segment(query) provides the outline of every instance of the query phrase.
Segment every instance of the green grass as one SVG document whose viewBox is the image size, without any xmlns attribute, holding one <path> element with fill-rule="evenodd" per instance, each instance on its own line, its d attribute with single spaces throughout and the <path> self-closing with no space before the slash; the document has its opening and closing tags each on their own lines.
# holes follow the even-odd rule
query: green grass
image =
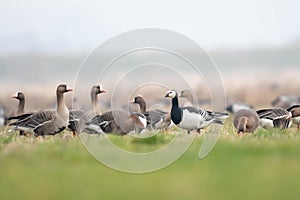
<svg viewBox="0 0 300 200">
<path fill-rule="evenodd" d="M 186 153 L 173 164 L 161 170 L 145 174 L 133 174 L 123 173 L 109 168 L 102 164 L 91 156 L 81 143 L 79 138 L 72 138 L 70 133 L 66 131 L 62 134 L 43 139 L 39 138 L 21 137 L 16 133 L 0 132 L 0 199 L 153 199 L 264 199 L 300 199 L 299 187 L 300 183 L 300 134 L 294 128 L 284 131 L 258 129 L 254 135 L 250 134 L 243 137 L 237 137 L 231 123 L 226 123 L 223 133 L 220 137 L 218 142 L 210 154 L 202 160 L 198 160 L 198 152 L 204 138 L 205 132 L 196 137 L 193 143 Z M 173 139 L 174 135 L 160 133 L 145 140 L 128 136 L 109 136 L 110 140 L 115 144 L 126 150 L 144 152 L 156 150 L 162 147 Z"/>
</svg>

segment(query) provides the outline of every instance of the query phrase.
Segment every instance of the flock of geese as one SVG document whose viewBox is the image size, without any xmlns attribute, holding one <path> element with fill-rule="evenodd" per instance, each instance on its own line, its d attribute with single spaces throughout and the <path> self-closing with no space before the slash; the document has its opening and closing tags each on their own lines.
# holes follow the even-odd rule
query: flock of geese
<svg viewBox="0 0 300 200">
<path fill-rule="evenodd" d="M 99 113 L 98 95 L 107 92 L 101 85 L 96 85 L 91 88 L 91 93 L 92 111 L 76 110 L 69 110 L 64 101 L 64 94 L 73 90 L 65 84 L 59 84 L 56 89 L 57 107 L 55 110 L 44 110 L 29 112 L 25 112 L 25 96 L 22 92 L 18 92 L 11 97 L 19 100 L 19 104 L 15 114 L 7 118 L 8 125 L 11 129 L 19 131 L 20 135 L 32 134 L 36 136 L 54 135 L 59 133 L 66 129 L 71 131 L 75 137 L 78 133 L 84 132 L 93 134 L 112 133 L 123 135 L 133 132 L 140 133 L 145 129 L 156 130 L 164 130 L 173 125 L 185 130 L 189 133 L 192 131 L 200 132 L 200 130 L 214 123 L 222 125 L 229 114 L 224 112 L 215 112 L 209 111 L 193 106 L 180 106 L 177 91 L 171 90 L 166 93 L 165 97 L 171 99 L 172 104 L 170 112 L 158 109 L 147 110 L 145 99 L 141 96 L 136 96 L 130 104 L 136 104 L 140 107 L 139 111 L 112 110 L 104 113 Z M 274 108 L 255 110 L 250 105 L 243 103 L 233 103 L 226 108 L 228 112 L 234 113 L 233 124 L 238 135 L 242 135 L 245 133 L 254 133 L 256 129 L 260 126 L 264 128 L 272 128 L 286 129 L 291 127 L 292 123 L 296 124 L 299 131 L 300 125 L 300 103 L 298 98 L 298 102 L 294 102 L 286 108 Z M 180 97 L 184 97 L 193 103 L 192 94 L 187 90 L 180 92 Z M 279 98 L 272 103 L 282 102 Z M 288 96 L 282 97 L 286 102 Z"/>
</svg>

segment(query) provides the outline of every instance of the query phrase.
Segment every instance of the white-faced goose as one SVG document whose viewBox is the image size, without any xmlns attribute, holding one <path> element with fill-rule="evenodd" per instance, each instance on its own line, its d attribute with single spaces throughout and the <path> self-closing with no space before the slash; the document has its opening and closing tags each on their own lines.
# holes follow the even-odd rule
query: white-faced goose
<svg viewBox="0 0 300 200">
<path fill-rule="evenodd" d="M 25 96 L 23 92 L 16 92 L 15 94 L 10 97 L 17 99 L 19 102 L 18 107 L 13 117 L 21 115 L 25 113 Z M 20 135 L 24 135 L 24 131 L 20 130 L 19 133 Z"/>
<path fill-rule="evenodd" d="M 237 132 L 240 136 L 240 134 L 249 133 L 254 133 L 254 132 L 259 125 L 259 117 L 255 110 L 249 109 L 239 109 L 234 115 L 234 119 L 233 123 L 235 128 L 237 129 Z"/>
<path fill-rule="evenodd" d="M 140 108 L 140 112 L 146 116 L 147 121 L 147 125 L 151 130 L 152 128 L 157 129 L 155 128 L 163 129 L 169 126 L 171 122 L 170 117 L 168 117 L 168 112 L 166 112 L 162 110 L 157 109 L 153 110 L 146 110 L 146 103 L 143 97 L 141 96 L 136 96 L 131 103 L 133 103 L 138 104 Z"/>
<path fill-rule="evenodd" d="M 292 115 L 291 112 L 281 108 L 277 108 L 279 109 L 263 109 L 256 111 L 260 119 L 260 126 L 264 128 L 276 128 L 285 129 L 291 126 L 292 122 L 291 119 Z"/>
<path fill-rule="evenodd" d="M 111 111 L 104 113 L 105 114 L 95 116 L 92 120 L 86 123 L 86 124 L 88 128 L 98 132 L 99 133 L 114 133 L 124 135 L 130 132 L 135 131 L 139 133 L 142 129 L 146 128 L 147 124 L 147 122 L 146 118 L 142 113 L 134 112 L 128 112 L 121 110 L 117 110 L 115 111 Z"/>
<path fill-rule="evenodd" d="M 77 133 L 81 132 L 85 125 L 85 124 L 89 117 L 90 118 L 94 117 L 95 115 L 99 115 L 100 113 L 98 102 L 98 94 L 106 92 L 101 85 L 96 85 L 91 88 L 91 92 L 90 92 L 93 109 L 93 116 L 90 117 L 86 115 L 90 114 L 85 112 L 81 110 L 70 110 L 69 123 L 68 128 L 73 132 L 73 136 L 77 135 Z"/>
<path fill-rule="evenodd" d="M 300 105 L 294 105 L 292 106 L 286 110 L 290 112 L 291 112 L 292 116 L 292 122 L 297 125 L 298 132 L 300 129 Z"/>
<path fill-rule="evenodd" d="M 226 107 L 226 110 L 231 113 L 233 113 L 233 114 L 237 112 L 241 109 L 252 109 L 254 108 L 250 105 L 246 103 L 242 102 L 235 102 L 231 104 Z"/>
<path fill-rule="evenodd" d="M 15 94 L 10 97 L 17 99 L 19 101 L 18 108 L 17 107 L 16 115 L 19 115 L 25 113 L 25 96 L 23 92 L 16 92 Z"/>
<path fill-rule="evenodd" d="M 212 124 L 213 123 L 221 124 L 222 126 L 223 122 L 220 120 L 228 117 L 228 113 L 222 113 L 212 112 L 201 109 L 200 109 L 193 107 L 179 107 L 178 98 L 177 92 L 173 90 L 170 91 L 169 90 L 165 96 L 166 97 L 172 98 L 171 119 L 174 124 L 183 129 L 187 130 L 189 132 L 188 133 L 193 130 L 198 130 L 196 131 L 200 132 L 200 129 L 204 128 Z"/>
<path fill-rule="evenodd" d="M 69 119 L 69 111 L 64 101 L 64 93 L 71 91 L 73 90 L 66 85 L 67 84 L 62 84 L 57 87 L 56 91 L 57 101 L 57 110 L 45 110 L 39 111 L 29 116 L 25 114 L 18 117 L 18 121 L 9 124 L 20 130 L 33 133 L 36 136 L 53 135 L 58 133 L 62 131 L 67 127 Z"/>
</svg>

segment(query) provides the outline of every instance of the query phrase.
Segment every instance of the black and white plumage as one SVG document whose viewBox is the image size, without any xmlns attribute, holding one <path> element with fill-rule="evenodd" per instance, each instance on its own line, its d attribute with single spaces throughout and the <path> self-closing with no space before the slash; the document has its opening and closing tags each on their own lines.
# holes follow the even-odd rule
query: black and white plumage
<svg viewBox="0 0 300 200">
<path fill-rule="evenodd" d="M 146 103 L 143 97 L 141 96 L 136 96 L 131 103 L 133 103 L 138 104 L 140 108 L 140 112 L 146 116 L 147 122 L 147 127 L 151 128 L 150 129 L 154 128 L 155 129 L 161 129 L 165 128 L 169 126 L 171 122 L 169 117 L 167 116 L 169 113 L 165 111 L 158 109 L 150 110 L 146 110 Z"/>
<path fill-rule="evenodd" d="M 67 127 L 69 119 L 69 111 L 64 101 L 63 94 L 73 90 L 66 85 L 62 84 L 57 87 L 56 93 L 57 99 L 57 110 L 44 110 L 31 114 L 26 114 L 15 117 L 18 121 L 11 123 L 10 126 L 12 126 L 19 130 L 22 130 L 26 132 L 31 132 L 36 136 L 43 135 L 41 136 L 48 135 L 53 135 L 58 133 L 62 131 Z"/>
<path fill-rule="evenodd" d="M 171 119 L 174 124 L 183 129 L 187 130 L 188 132 L 194 130 L 200 131 L 200 129 L 204 128 L 214 123 L 223 125 L 222 119 L 228 118 L 228 114 L 226 113 L 213 112 L 193 107 L 179 107 L 178 98 L 177 92 L 173 90 L 170 91 L 169 90 L 165 96 L 166 97 L 172 98 Z"/>
<path fill-rule="evenodd" d="M 227 111 L 234 114 L 235 113 L 239 111 L 241 109 L 250 109 L 250 110 L 254 108 L 250 105 L 246 103 L 242 102 L 234 102 L 230 104 L 226 107 L 226 109 Z"/>
<path fill-rule="evenodd" d="M 263 109 L 256 111 L 260 119 L 260 126 L 264 128 L 275 128 L 286 129 L 291 126 L 292 122 L 291 119 L 292 115 L 291 112 L 281 108 L 277 108 L 279 109 Z"/>
<path fill-rule="evenodd" d="M 96 85 L 92 87 L 90 92 L 93 109 L 93 113 L 85 112 L 81 110 L 70 110 L 69 121 L 68 129 L 69 129 L 73 132 L 73 136 L 77 135 L 80 132 L 84 129 L 85 125 L 86 122 L 93 117 L 100 114 L 98 102 L 98 94 L 100 94 L 106 92 L 106 90 L 100 85 Z M 88 116 L 91 115 L 93 116 Z"/>
<path fill-rule="evenodd" d="M 96 131 L 99 133 L 116 133 L 122 135 L 124 135 L 130 132 L 134 131 L 139 132 L 147 126 L 147 120 L 145 116 L 141 113 L 135 112 L 128 112 L 121 110 L 114 110 L 116 111 L 111 111 L 104 113 L 105 114 L 95 116 L 92 120 L 86 123 L 87 127 L 88 128 L 92 130 Z"/>
<path fill-rule="evenodd" d="M 298 131 L 300 130 L 300 105 L 298 104 L 296 105 L 294 105 L 287 109 L 287 111 L 291 112 L 292 116 L 292 122 L 297 125 Z"/>
</svg>

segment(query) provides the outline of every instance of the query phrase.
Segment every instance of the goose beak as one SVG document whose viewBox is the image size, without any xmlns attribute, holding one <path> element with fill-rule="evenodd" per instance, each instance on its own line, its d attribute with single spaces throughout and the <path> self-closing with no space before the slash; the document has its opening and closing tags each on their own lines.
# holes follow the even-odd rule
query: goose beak
<svg viewBox="0 0 300 200">
<path fill-rule="evenodd" d="M 103 93 L 107 92 L 107 90 L 103 89 L 102 88 L 101 93 Z"/>
<path fill-rule="evenodd" d="M 10 97 L 12 98 L 18 98 L 18 93 L 15 93 L 15 94 Z"/>
<path fill-rule="evenodd" d="M 168 95 L 170 94 L 167 94 L 166 93 L 165 98 L 170 96 Z"/>
<path fill-rule="evenodd" d="M 287 119 L 291 119 L 292 117 L 292 113 L 290 111 L 286 118 Z"/>
<path fill-rule="evenodd" d="M 67 92 L 72 91 L 74 90 L 68 86 L 67 86 L 66 90 Z"/>
</svg>

